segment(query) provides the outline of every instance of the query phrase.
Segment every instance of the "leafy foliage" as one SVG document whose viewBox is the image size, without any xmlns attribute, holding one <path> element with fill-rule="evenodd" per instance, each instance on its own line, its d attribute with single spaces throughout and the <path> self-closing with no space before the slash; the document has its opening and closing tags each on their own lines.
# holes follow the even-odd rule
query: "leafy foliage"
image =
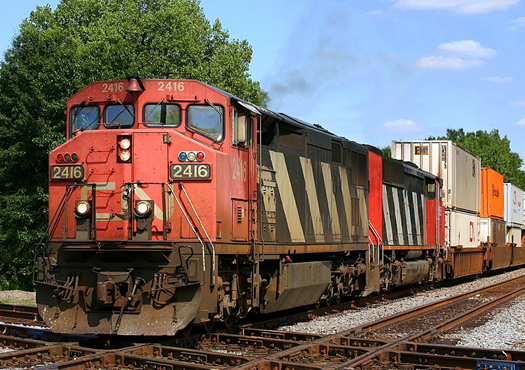
<svg viewBox="0 0 525 370">
<path fill-rule="evenodd" d="M 50 6 L 38 7 L 21 23 L 19 34 L 15 37 L 0 66 L 0 208 L 0 288 L 28 287 L 30 279 L 33 252 L 32 245 L 44 231 L 47 223 L 47 154 L 55 141 L 64 141 L 65 123 L 63 112 L 68 97 L 92 81 L 110 79 L 122 79 L 134 74 L 144 77 L 195 78 L 228 91 L 244 99 L 263 105 L 268 101 L 268 96 L 250 76 L 248 71 L 253 51 L 247 41 L 231 40 L 228 33 L 217 20 L 212 24 L 207 20 L 198 0 L 63 0 L 53 12 Z"/>
<path fill-rule="evenodd" d="M 523 164 L 523 159 L 516 153 L 511 151 L 510 145 L 510 141 L 507 136 L 501 137 L 498 130 L 494 129 L 489 132 L 481 130 L 474 132 L 466 132 L 462 129 L 457 130 L 451 129 L 447 129 L 447 136 L 436 138 L 439 140 L 451 140 L 480 158 L 483 167 L 490 167 L 500 173 L 504 176 L 504 181 L 512 183 L 521 189 L 525 189 L 525 174 L 520 168 Z M 436 139 L 432 137 L 428 140 Z"/>
<path fill-rule="evenodd" d="M 392 157 L 391 148 L 390 146 L 386 146 L 386 147 L 381 148 L 381 151 L 384 156 L 390 158 Z"/>
</svg>

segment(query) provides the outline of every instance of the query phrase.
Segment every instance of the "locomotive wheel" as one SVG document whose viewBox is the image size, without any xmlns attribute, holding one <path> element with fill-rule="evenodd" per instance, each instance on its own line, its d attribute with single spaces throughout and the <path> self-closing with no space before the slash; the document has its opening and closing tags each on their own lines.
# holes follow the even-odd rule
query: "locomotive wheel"
<svg viewBox="0 0 525 370">
<path fill-rule="evenodd" d="M 342 300 L 341 294 L 337 294 L 333 296 L 334 301 L 336 305 L 337 305 L 341 304 Z"/>
<path fill-rule="evenodd" d="M 210 317 L 209 320 L 203 323 L 203 326 L 206 333 L 210 333 L 212 331 L 215 321 L 216 320 L 212 317 Z"/>
<path fill-rule="evenodd" d="M 181 330 L 180 331 L 182 335 L 184 338 L 188 338 L 190 336 L 194 323 L 193 319 L 186 327 Z"/>
<path fill-rule="evenodd" d="M 225 317 L 224 321 L 224 325 L 226 329 L 230 329 L 232 327 L 236 320 L 236 316 L 235 313 L 232 313 Z"/>
<path fill-rule="evenodd" d="M 223 322 L 226 329 L 230 329 L 237 320 L 239 313 L 239 309 L 231 309 L 229 313 L 230 314 L 225 315 L 223 319 Z"/>
</svg>

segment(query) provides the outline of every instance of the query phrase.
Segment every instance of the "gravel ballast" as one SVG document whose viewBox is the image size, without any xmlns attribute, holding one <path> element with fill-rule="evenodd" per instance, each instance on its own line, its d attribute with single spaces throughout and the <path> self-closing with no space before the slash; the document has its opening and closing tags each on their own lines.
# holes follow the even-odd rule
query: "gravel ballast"
<svg viewBox="0 0 525 370">
<path fill-rule="evenodd" d="M 416 293 L 412 296 L 389 301 L 384 301 L 365 307 L 350 310 L 316 318 L 310 321 L 280 327 L 280 330 L 324 334 L 333 334 L 350 329 L 408 310 L 418 307 L 456 295 L 520 276 L 525 275 L 525 269 L 520 269 L 508 273 L 482 278 L 469 282 L 450 287 Z M 491 320 L 487 321 L 485 325 L 475 328 L 467 328 L 453 333 L 449 336 L 457 341 L 457 345 L 462 346 L 484 348 L 511 349 L 521 350 L 525 348 L 525 297 L 517 297 L 512 304 L 498 310 Z"/>
</svg>

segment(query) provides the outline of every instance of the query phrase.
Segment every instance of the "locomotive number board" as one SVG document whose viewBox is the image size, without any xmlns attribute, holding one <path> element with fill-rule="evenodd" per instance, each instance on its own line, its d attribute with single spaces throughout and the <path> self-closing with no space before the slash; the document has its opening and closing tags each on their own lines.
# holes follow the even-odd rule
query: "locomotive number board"
<svg viewBox="0 0 525 370">
<path fill-rule="evenodd" d="M 170 167 L 170 177 L 173 179 L 207 179 L 211 177 L 211 168 L 210 164 L 172 164 Z"/>
<path fill-rule="evenodd" d="M 84 180 L 84 165 L 53 165 L 50 170 L 50 174 L 51 180 L 57 180 L 61 181 L 68 180 Z"/>
</svg>

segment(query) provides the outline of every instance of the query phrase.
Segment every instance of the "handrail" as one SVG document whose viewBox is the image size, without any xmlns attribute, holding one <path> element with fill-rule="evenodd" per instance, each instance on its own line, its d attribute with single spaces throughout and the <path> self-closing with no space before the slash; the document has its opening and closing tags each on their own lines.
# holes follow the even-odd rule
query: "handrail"
<svg viewBox="0 0 525 370">
<path fill-rule="evenodd" d="M 203 269 L 203 274 L 206 270 L 205 255 L 205 246 L 203 241 L 198 233 L 196 228 L 186 212 L 182 204 L 179 199 L 176 195 L 170 183 L 160 183 L 162 184 L 166 184 L 166 185 L 170 191 L 177 203 L 188 223 L 190 227 L 199 241 L 202 247 Z"/>
<path fill-rule="evenodd" d="M 58 224 L 59 216 L 58 216 L 64 207 L 65 201 L 66 203 L 70 193 L 69 189 L 71 188 L 67 188 L 59 203 L 59 205 L 55 211 L 44 233 L 41 237 L 39 242 L 34 244 L 34 249 L 33 272 L 33 283 L 36 282 L 35 274 L 37 270 L 38 250 L 40 246 L 42 250 L 43 263 L 46 263 L 46 248 L 49 241 L 49 236 L 53 233 L 56 228 Z"/>
<path fill-rule="evenodd" d="M 42 246 L 42 255 L 44 263 L 46 262 L 46 248 L 49 241 L 49 237 L 54 234 L 55 231 L 59 224 L 60 214 L 66 214 L 67 202 L 74 188 L 82 186 L 91 186 L 92 188 L 96 187 L 96 184 L 88 183 L 86 184 L 72 184 L 66 185 L 66 189 L 49 223 L 46 229 L 39 242 L 35 243 L 34 260 L 33 262 L 35 267 L 33 270 L 33 282 L 37 281 L 36 280 L 34 274 L 36 270 L 38 248 Z M 66 217 L 64 217 L 64 223 L 65 221 Z"/>
<path fill-rule="evenodd" d="M 383 248 L 383 241 L 377 230 L 375 228 L 370 220 L 368 220 L 368 224 L 369 228 L 372 232 L 378 242 L 377 248 L 378 246 L 377 254 L 378 252 L 377 264 L 374 266 L 379 266 L 379 260 L 381 260 L 381 263 L 384 264 L 384 253 L 381 253 L 381 249 Z M 372 252 L 375 248 L 375 245 L 372 240 L 373 239 L 369 236 L 368 235 L 369 242 L 372 247 Z"/>
<path fill-rule="evenodd" d="M 184 193 L 193 211 L 199 222 L 201 227 L 205 234 L 212 248 L 212 279 L 211 286 L 215 286 L 215 247 L 202 222 L 191 200 L 188 195 L 182 182 L 179 185 L 179 187 Z"/>
<path fill-rule="evenodd" d="M 384 244 L 382 239 L 378 232 L 375 228 L 370 220 L 368 220 L 369 227 L 374 235 L 380 243 L 382 245 Z"/>
</svg>

